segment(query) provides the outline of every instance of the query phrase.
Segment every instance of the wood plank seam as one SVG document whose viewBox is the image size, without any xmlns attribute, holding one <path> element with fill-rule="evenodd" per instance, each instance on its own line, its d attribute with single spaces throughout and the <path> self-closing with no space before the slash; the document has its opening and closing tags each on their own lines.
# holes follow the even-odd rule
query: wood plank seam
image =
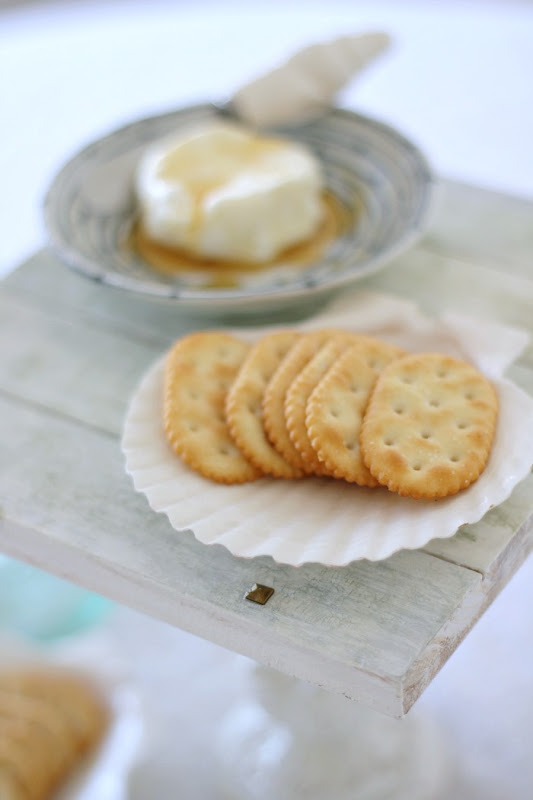
<svg viewBox="0 0 533 800">
<path fill-rule="evenodd" d="M 63 411 L 59 410 L 38 402 L 25 396 L 13 393 L 0 386 L 0 397 L 9 402 L 20 406 L 24 406 L 32 410 L 51 418 L 63 421 L 67 421 L 79 427 L 84 430 L 102 435 L 107 438 L 116 441 L 120 438 L 118 434 L 107 429 L 90 423 L 85 420 L 80 419 Z"/>
<path fill-rule="evenodd" d="M 427 552 L 425 548 L 421 548 L 421 552 L 423 552 L 446 563 L 463 568 L 468 569 L 473 572 L 477 573 L 483 578 L 486 576 L 482 569 L 473 567 L 463 563 L 459 560 L 455 560 L 441 553 L 435 553 L 428 551 Z"/>
</svg>

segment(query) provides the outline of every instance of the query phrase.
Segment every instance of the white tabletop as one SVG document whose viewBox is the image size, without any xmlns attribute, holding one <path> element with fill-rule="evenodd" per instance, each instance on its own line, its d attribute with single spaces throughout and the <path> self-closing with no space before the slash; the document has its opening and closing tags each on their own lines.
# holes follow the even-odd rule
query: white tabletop
<svg viewBox="0 0 533 800">
<path fill-rule="evenodd" d="M 39 202 L 50 178 L 66 156 L 97 135 L 134 118 L 200 99 L 227 97 L 239 85 L 307 42 L 377 27 L 390 31 L 396 43 L 392 52 L 342 95 L 342 103 L 393 123 L 420 144 L 439 173 L 512 193 L 533 196 L 533 89 L 533 6 L 528 3 L 348 3 L 233 3 L 125 2 L 0 4 L 0 166 L 3 190 L 0 194 L 0 274 L 44 243 Z M 529 798 L 533 777 L 529 741 L 529 718 L 533 702 L 533 621 L 533 563 L 524 566 L 440 674 L 421 701 L 446 726 L 465 755 L 466 774 L 453 798 Z M 132 799 L 172 797 L 173 784 L 190 800 L 216 800 L 209 776 L 201 770 L 202 733 L 238 693 L 239 659 L 225 650 L 122 609 L 110 624 L 122 653 L 132 662 L 149 710 L 151 738 L 132 787 Z M 177 724 L 188 731 L 177 752 L 171 733 Z"/>
</svg>

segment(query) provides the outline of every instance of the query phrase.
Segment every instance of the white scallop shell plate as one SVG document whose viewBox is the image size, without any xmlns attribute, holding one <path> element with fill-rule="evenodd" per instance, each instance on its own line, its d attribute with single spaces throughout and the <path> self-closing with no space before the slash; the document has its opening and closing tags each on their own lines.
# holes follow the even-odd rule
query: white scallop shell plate
<svg viewBox="0 0 533 800">
<path fill-rule="evenodd" d="M 230 486 L 215 484 L 187 468 L 168 446 L 161 423 L 164 356 L 143 377 L 131 401 L 125 421 L 122 445 L 128 471 L 137 490 L 145 494 L 153 511 L 165 513 L 175 530 L 191 530 L 201 543 L 224 545 L 233 555 L 247 558 L 268 555 L 280 563 L 298 566 L 309 561 L 337 567 L 359 559 L 384 560 L 398 550 L 421 548 L 434 538 L 452 537 L 461 525 L 479 521 L 489 509 L 502 503 L 531 469 L 533 448 L 533 398 L 502 376 L 506 367 L 517 357 L 529 339 L 523 331 L 450 313 L 436 320 L 423 316 L 414 304 L 381 295 L 360 292 L 355 297 L 342 299 L 322 314 L 298 326 L 302 331 L 329 324 L 371 334 L 412 351 L 439 351 L 470 360 L 492 380 L 499 394 L 500 411 L 492 452 L 485 471 L 473 485 L 457 495 L 436 501 L 412 500 L 381 489 L 365 489 L 342 481 L 320 478 L 287 481 L 265 478 L 247 484 Z M 238 335 L 254 340 L 267 329 L 240 329 Z"/>
</svg>

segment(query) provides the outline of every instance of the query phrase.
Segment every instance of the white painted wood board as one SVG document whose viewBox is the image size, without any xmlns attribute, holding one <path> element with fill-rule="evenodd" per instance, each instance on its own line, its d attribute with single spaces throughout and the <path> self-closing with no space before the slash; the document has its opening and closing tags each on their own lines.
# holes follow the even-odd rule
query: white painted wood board
<svg viewBox="0 0 533 800">
<path fill-rule="evenodd" d="M 6 552 L 279 669 L 396 716 L 406 712 L 526 556 L 532 546 L 533 476 L 525 480 L 504 504 L 448 540 L 432 540 L 421 552 L 403 552 L 380 564 L 360 562 L 336 570 L 311 564 L 297 569 L 278 565 L 268 558 L 237 560 L 221 547 L 200 546 L 190 532 L 177 533 L 134 492 L 124 471 L 118 438 L 127 401 L 140 376 L 175 336 L 194 326 L 174 305 L 142 299 L 93 284 L 66 269 L 47 253 L 41 253 L 10 275 L 0 291 L 0 503 L 0 548 Z M 363 285 L 415 298 L 432 314 L 449 307 L 533 329 L 533 284 L 528 254 L 533 252 L 533 204 L 452 183 L 442 185 L 428 238 Z M 525 390 L 533 392 L 533 351 L 529 349 L 510 373 Z M 256 581 L 276 588 L 267 606 L 256 606 L 243 598 Z M 478 225 L 490 225 L 490 255 Z M 471 212 L 476 228 L 457 223 Z"/>
</svg>

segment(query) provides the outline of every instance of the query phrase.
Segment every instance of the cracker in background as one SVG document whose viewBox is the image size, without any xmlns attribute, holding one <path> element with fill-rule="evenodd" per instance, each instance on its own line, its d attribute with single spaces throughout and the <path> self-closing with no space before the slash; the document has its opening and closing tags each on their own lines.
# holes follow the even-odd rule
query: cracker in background
<svg viewBox="0 0 533 800">
<path fill-rule="evenodd" d="M 100 741 L 108 722 L 107 707 L 95 689 L 85 678 L 66 671 L 31 667 L 27 669 L 16 669 L 0 672 L 0 774 L 11 795 L 16 797 L 17 788 L 23 790 L 24 797 L 30 800 L 44 800 L 69 773 L 83 755 Z"/>
<path fill-rule="evenodd" d="M 68 734 L 75 749 L 79 753 L 91 747 L 102 734 L 107 724 L 108 714 L 105 704 L 92 685 L 83 677 L 66 670 L 37 668 L 30 668 L 22 670 L 0 672 L 0 692 L 22 697 L 47 705 L 51 712 L 61 717 L 68 728 Z"/>
<path fill-rule="evenodd" d="M 309 474 L 328 475 L 326 468 L 319 460 L 308 436 L 306 425 L 306 408 L 308 400 L 315 387 L 343 351 L 357 340 L 357 335 L 341 332 L 326 342 L 295 378 L 287 391 L 285 399 L 285 416 L 287 428 L 292 442 L 302 457 L 306 472 Z"/>
<path fill-rule="evenodd" d="M 19 780 L 10 768 L 8 764 L 3 764 L 0 760 L 0 796 L 1 800 L 28 800 L 28 796 Z"/>
<path fill-rule="evenodd" d="M 218 482 L 229 484 L 240 483 L 257 479 L 262 473 L 248 461 L 238 448 L 230 435 L 226 421 L 225 410 L 226 396 L 250 348 L 248 344 L 228 334 L 220 332 L 198 332 L 180 339 L 170 351 L 166 359 L 164 405 L 164 425 L 167 438 L 171 446 L 187 465 L 204 476 Z"/>
<path fill-rule="evenodd" d="M 263 425 L 270 441 L 287 462 L 300 471 L 308 472 L 305 460 L 293 443 L 290 437 L 285 418 L 285 398 L 288 390 L 293 381 L 325 342 L 339 331 L 327 329 L 310 332 L 301 336 L 289 351 L 275 372 L 266 388 L 263 399 Z"/>
<path fill-rule="evenodd" d="M 7 719 L 0 719 L 0 769 L 7 771 L 20 784 L 29 800 L 40 800 L 47 795 L 52 786 L 46 762 L 47 753 L 39 749 L 39 741 L 28 730 L 26 725 L 17 720 Z"/>
<path fill-rule="evenodd" d="M 404 351 L 375 339 L 361 337 L 358 343 L 341 354 L 312 392 L 306 408 L 306 423 L 309 439 L 328 474 L 363 486 L 374 487 L 379 483 L 365 465 L 359 448 L 359 436 L 364 413 L 379 372 L 391 361 L 404 355 Z"/>
<path fill-rule="evenodd" d="M 39 749 L 47 753 L 47 763 L 49 767 L 50 779 L 53 784 L 68 770 L 74 759 L 76 750 L 69 727 L 54 705 L 33 697 L 27 697 L 17 692 L 10 692 L 0 689 L 0 721 L 17 720 L 22 724 L 26 725 L 29 733 L 33 732 L 39 739 Z"/>
<path fill-rule="evenodd" d="M 473 366 L 448 356 L 430 353 L 409 356 L 398 360 L 387 366 L 378 379 L 363 421 L 360 443 L 365 463 L 376 479 L 392 491 L 415 498 L 437 498 L 455 494 L 476 480 L 485 467 L 493 440 L 498 408 L 497 396 L 490 382 Z"/>
<path fill-rule="evenodd" d="M 226 409 L 229 430 L 236 444 L 248 460 L 263 472 L 281 478 L 292 478 L 301 477 L 302 473 L 300 469 L 293 466 L 273 447 L 267 436 L 263 423 L 262 405 L 266 389 L 274 373 L 300 335 L 293 331 L 281 331 L 264 336 L 250 350 L 227 396 Z"/>
</svg>

